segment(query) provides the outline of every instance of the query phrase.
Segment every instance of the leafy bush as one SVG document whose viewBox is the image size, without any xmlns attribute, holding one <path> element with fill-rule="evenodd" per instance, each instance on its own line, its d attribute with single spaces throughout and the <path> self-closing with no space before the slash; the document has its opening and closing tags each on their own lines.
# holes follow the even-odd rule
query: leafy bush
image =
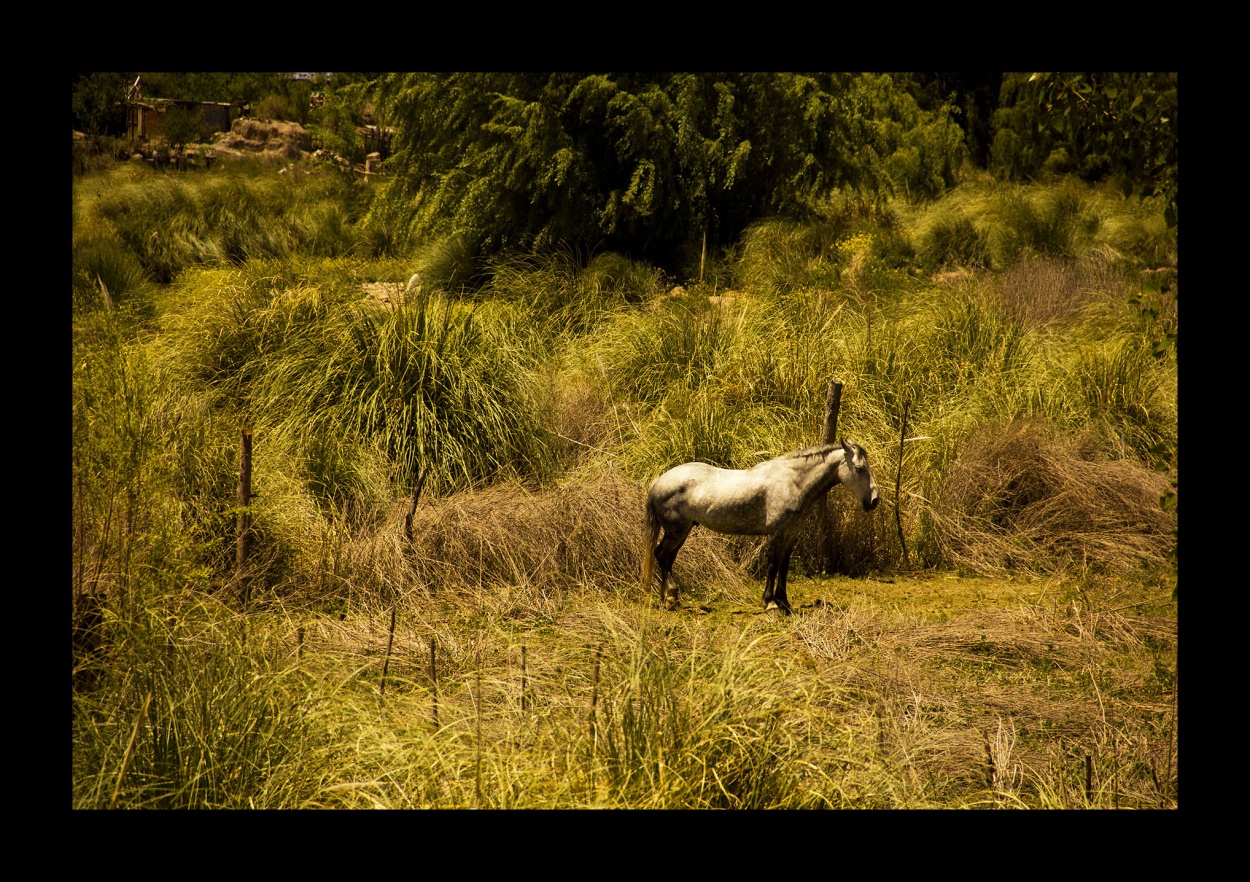
<svg viewBox="0 0 1250 882">
<path fill-rule="evenodd" d="M 198 109 L 181 106 L 173 106 L 167 110 L 161 122 L 160 133 L 162 138 L 170 144 L 178 148 L 190 143 L 197 143 L 209 140 L 211 136 L 211 130 Z"/>
<path fill-rule="evenodd" d="M 995 112 L 991 167 L 1000 175 L 1014 179 L 1035 178 L 1044 170 L 1078 174 L 1091 181 L 1111 177 L 1128 193 L 1163 197 L 1163 216 L 1169 227 L 1175 226 L 1178 194 L 1177 76 L 1175 72 L 1124 73 L 1076 72 L 1062 73 L 1005 74 L 999 109 Z"/>
<path fill-rule="evenodd" d="M 463 232 L 488 253 L 510 248 L 548 247 L 559 244 L 610 249 L 665 265 L 705 236 L 713 251 L 734 241 L 742 230 L 761 216 L 806 214 L 832 190 L 844 186 L 880 194 L 890 187 L 888 172 L 876 156 L 891 157 L 898 185 L 931 195 L 950 182 L 962 150 L 957 129 L 918 109 L 903 88 L 887 77 L 748 73 L 644 75 L 498 74 L 386 75 L 378 80 L 376 98 L 381 112 L 399 124 L 392 166 L 394 176 L 375 209 L 401 220 L 415 242 Z"/>
<path fill-rule="evenodd" d="M 253 110 L 253 116 L 260 119 L 284 121 L 296 119 L 296 115 L 289 100 L 283 95 L 270 94 L 266 96 L 257 103 Z"/>
</svg>

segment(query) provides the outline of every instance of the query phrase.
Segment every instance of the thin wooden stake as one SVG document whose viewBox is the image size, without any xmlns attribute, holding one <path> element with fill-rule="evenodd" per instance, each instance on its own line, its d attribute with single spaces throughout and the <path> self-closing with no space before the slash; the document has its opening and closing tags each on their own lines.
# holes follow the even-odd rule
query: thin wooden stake
<svg viewBox="0 0 1250 882">
<path fill-rule="evenodd" d="M 476 709 L 476 734 L 475 741 L 476 763 L 476 804 L 480 808 L 482 799 L 481 752 L 481 670 L 480 659 L 477 674 L 477 686 L 475 699 Z"/>
<path fill-rule="evenodd" d="M 297 631 L 297 660 L 302 660 L 303 650 L 304 646 L 305 630 L 305 626 L 300 626 Z"/>
<path fill-rule="evenodd" d="M 523 645 L 521 648 L 521 691 L 520 706 L 522 713 L 526 710 L 527 669 L 527 648 Z"/>
<path fill-rule="evenodd" d="M 384 694 L 386 678 L 389 666 L 389 660 L 391 656 L 396 619 L 396 607 L 393 603 L 391 612 L 388 641 L 384 662 L 380 685 L 380 694 Z"/>
<path fill-rule="evenodd" d="M 434 635 L 431 635 L 429 644 L 430 658 L 430 675 L 432 684 L 433 704 L 433 722 L 436 732 L 439 728 L 438 707 L 438 694 L 436 668 L 436 654 L 435 645 L 436 641 Z"/>
<path fill-rule="evenodd" d="M 906 437 L 907 421 L 910 405 L 910 400 L 904 405 L 898 462 L 898 468 L 896 477 L 895 504 L 896 523 L 900 540 L 902 547 L 905 567 L 910 569 L 910 564 L 907 546 L 901 522 L 901 479 L 904 449 L 904 441 Z"/>
<path fill-rule="evenodd" d="M 244 604 L 250 600 L 250 586 L 245 574 L 245 566 L 251 543 L 250 514 L 252 459 L 252 429 L 243 427 L 241 443 L 239 480 L 237 499 L 238 509 L 236 521 L 236 577 L 240 580 Z"/>
<path fill-rule="evenodd" d="M 706 230 L 704 230 L 702 240 L 702 248 L 700 264 L 700 270 L 699 279 L 701 285 L 704 280 L 704 268 L 706 253 Z"/>
<path fill-rule="evenodd" d="M 1089 754 L 1085 754 L 1085 791 L 1087 806 L 1092 805 L 1093 801 L 1093 771 L 1092 756 Z"/>
</svg>

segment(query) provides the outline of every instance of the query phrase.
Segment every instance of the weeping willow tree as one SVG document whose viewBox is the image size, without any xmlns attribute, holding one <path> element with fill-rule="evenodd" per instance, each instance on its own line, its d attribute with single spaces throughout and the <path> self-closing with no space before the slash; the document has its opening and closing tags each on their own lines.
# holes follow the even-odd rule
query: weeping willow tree
<svg viewBox="0 0 1250 882">
<path fill-rule="evenodd" d="M 609 248 L 664 265 L 680 247 L 706 237 L 709 246 L 733 242 L 750 222 L 769 215 L 803 217 L 834 189 L 853 189 L 874 198 L 892 192 L 931 196 L 952 183 L 964 150 L 962 135 L 945 108 L 923 112 L 900 83 L 887 75 L 767 73 L 582 74 L 570 73 L 385 74 L 367 85 L 378 114 L 396 128 L 389 185 L 374 202 L 372 218 L 416 242 L 458 234 L 485 253 L 560 243 Z"/>
</svg>

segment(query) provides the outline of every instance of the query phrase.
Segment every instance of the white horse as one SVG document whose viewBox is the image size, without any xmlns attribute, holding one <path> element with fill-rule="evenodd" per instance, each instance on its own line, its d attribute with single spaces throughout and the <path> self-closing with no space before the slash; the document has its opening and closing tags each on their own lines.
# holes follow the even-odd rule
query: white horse
<svg viewBox="0 0 1250 882">
<path fill-rule="evenodd" d="M 843 440 L 784 454 L 744 470 L 721 469 L 700 461 L 679 465 L 661 475 L 652 484 L 647 497 L 642 572 L 643 591 L 650 591 L 656 562 L 661 570 L 661 601 L 666 610 L 677 606 L 678 589 L 670 574 L 676 556 L 692 527 L 699 524 L 721 533 L 771 536 L 768 575 L 763 597 L 764 609 L 779 608 L 788 615 L 792 610 L 785 591 L 789 562 L 803 514 L 811 501 L 840 483 L 856 495 L 865 511 L 873 511 L 879 502 L 878 490 L 862 448 Z"/>
</svg>

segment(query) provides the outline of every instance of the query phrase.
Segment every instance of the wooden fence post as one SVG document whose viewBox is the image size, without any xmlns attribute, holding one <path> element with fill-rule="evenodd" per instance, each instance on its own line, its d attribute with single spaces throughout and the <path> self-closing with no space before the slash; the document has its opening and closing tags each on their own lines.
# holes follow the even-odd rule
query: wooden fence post
<svg viewBox="0 0 1250 882">
<path fill-rule="evenodd" d="M 385 688 L 385 684 L 392 650 L 394 633 L 396 620 L 396 606 L 394 603 L 391 610 L 388 641 L 381 678 L 379 692 L 380 695 L 384 694 Z"/>
<path fill-rule="evenodd" d="M 438 688 L 436 668 L 436 638 L 432 633 L 429 642 L 430 670 L 431 686 L 433 703 L 432 707 L 433 723 L 435 731 L 439 729 L 438 701 Z"/>
<path fill-rule="evenodd" d="M 526 655 L 527 657 L 527 647 L 522 644 L 521 651 L 521 684 L 520 707 L 522 713 L 524 713 L 526 706 L 527 672 Z"/>
<path fill-rule="evenodd" d="M 252 458 L 252 429 L 244 428 L 242 432 L 237 503 L 238 507 L 236 525 L 236 578 L 241 582 L 244 604 L 250 600 L 250 586 L 245 574 L 245 566 L 251 543 L 251 518 L 250 513 Z"/>
<path fill-rule="evenodd" d="M 820 543 L 823 553 L 824 561 L 823 570 L 829 576 L 834 572 L 835 560 L 832 521 L 828 505 L 828 493 L 819 495 L 816 501 L 820 535 Z M 821 442 L 825 444 L 834 443 L 837 439 L 837 428 L 842 390 L 842 382 L 832 379 L 828 384 Z"/>
<path fill-rule="evenodd" d="M 907 546 L 901 520 L 901 482 L 902 466 L 910 401 L 905 403 L 902 418 L 902 426 L 900 435 L 899 458 L 896 478 L 895 501 L 896 524 L 902 549 L 905 567 L 910 569 L 910 564 Z"/>
<path fill-rule="evenodd" d="M 602 642 L 596 649 L 592 681 L 592 694 L 589 715 L 589 722 L 592 758 L 596 755 L 598 736 L 597 729 L 596 710 L 598 697 L 600 673 L 600 666 L 603 648 Z"/>
</svg>

